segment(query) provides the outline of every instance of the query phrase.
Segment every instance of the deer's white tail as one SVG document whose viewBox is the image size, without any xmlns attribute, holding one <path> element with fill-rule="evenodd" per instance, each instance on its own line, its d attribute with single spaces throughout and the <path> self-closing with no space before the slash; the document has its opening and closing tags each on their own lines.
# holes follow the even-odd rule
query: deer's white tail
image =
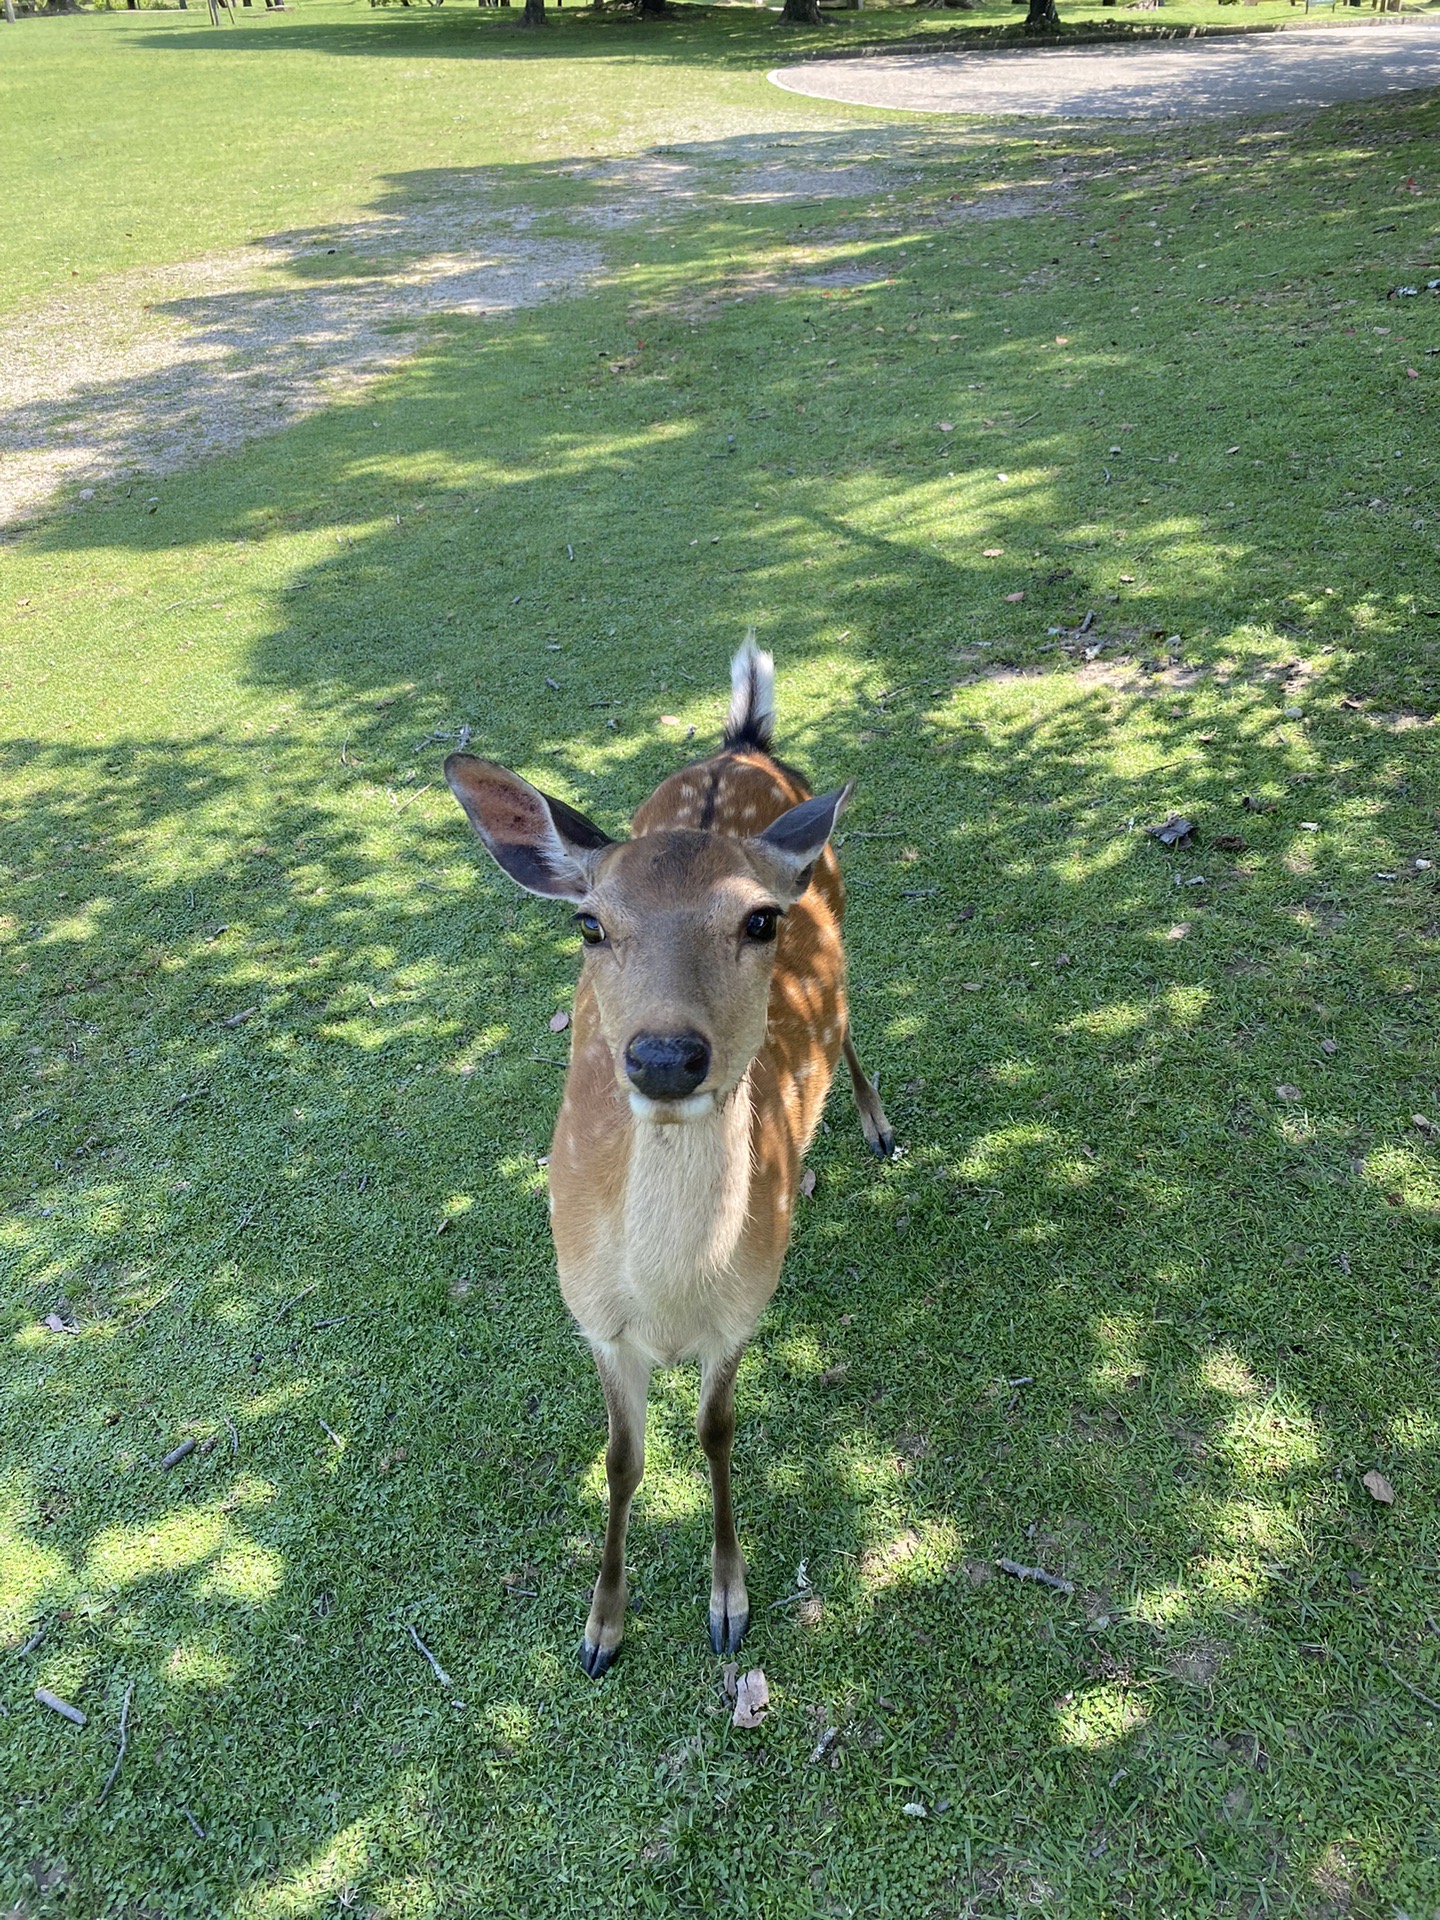
<svg viewBox="0 0 1440 1920">
<path fill-rule="evenodd" d="M 724 748 L 770 752 L 774 731 L 774 667 L 772 655 L 757 648 L 754 633 L 751 629 L 731 663 L 732 697 L 724 737 Z"/>
</svg>

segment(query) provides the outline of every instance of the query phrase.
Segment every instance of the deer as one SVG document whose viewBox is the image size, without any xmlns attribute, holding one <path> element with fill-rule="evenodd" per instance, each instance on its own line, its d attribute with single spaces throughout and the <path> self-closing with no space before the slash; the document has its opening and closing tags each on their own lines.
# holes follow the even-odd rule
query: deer
<svg viewBox="0 0 1440 1920">
<path fill-rule="evenodd" d="M 582 945 L 566 1078 L 549 1160 L 550 1217 L 561 1295 L 594 1358 L 607 1405 L 607 1520 L 601 1562 L 579 1653 L 583 1672 L 597 1679 L 615 1663 L 628 1607 L 625 1550 L 630 1508 L 643 1476 L 648 1389 L 654 1369 L 699 1361 L 698 1441 L 709 1464 L 713 1509 L 709 1641 L 717 1655 L 738 1650 L 750 1619 L 746 1562 L 737 1537 L 730 1490 L 737 1368 L 781 1276 L 805 1157 L 843 1055 L 867 1145 L 883 1159 L 894 1152 L 894 1135 L 850 1037 L 841 931 L 845 895 L 831 838 L 854 781 L 815 796 L 799 773 L 774 757 L 774 664 L 749 635 L 732 662 L 732 699 L 720 751 L 669 775 L 634 814 L 629 839 L 614 841 L 581 813 L 495 762 L 460 751 L 445 760 L 445 779 L 491 857 L 521 889 L 571 905 Z"/>
</svg>

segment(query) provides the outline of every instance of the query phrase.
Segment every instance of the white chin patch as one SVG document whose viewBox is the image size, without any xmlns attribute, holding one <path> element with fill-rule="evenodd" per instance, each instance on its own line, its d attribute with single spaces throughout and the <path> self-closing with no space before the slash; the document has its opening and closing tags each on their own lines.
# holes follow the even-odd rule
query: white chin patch
<svg viewBox="0 0 1440 1920">
<path fill-rule="evenodd" d="M 714 1092 L 703 1091 L 679 1100 L 652 1100 L 632 1088 L 627 1091 L 631 1110 L 637 1119 L 656 1124 L 684 1123 L 702 1118 L 714 1112 L 716 1103 Z"/>
</svg>

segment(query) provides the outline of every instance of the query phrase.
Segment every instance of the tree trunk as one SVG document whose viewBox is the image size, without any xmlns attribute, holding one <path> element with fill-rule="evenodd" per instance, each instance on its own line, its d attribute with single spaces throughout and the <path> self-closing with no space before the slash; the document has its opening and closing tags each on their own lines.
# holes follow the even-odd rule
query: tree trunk
<svg viewBox="0 0 1440 1920">
<path fill-rule="evenodd" d="M 15 16 L 13 0 L 4 0 L 4 5 L 5 17 L 8 23 L 12 25 L 15 24 Z"/>
<path fill-rule="evenodd" d="M 524 28 L 540 28 L 546 25 L 545 0 L 526 0 L 521 24 Z"/>
<path fill-rule="evenodd" d="M 786 0 L 781 17 L 787 23 L 811 26 L 820 26 L 824 24 L 818 5 L 818 0 Z"/>
<path fill-rule="evenodd" d="M 1024 25 L 1024 32 L 1033 34 L 1053 32 L 1059 30 L 1061 24 L 1054 0 L 1029 0 L 1029 9 Z"/>
<path fill-rule="evenodd" d="M 667 4 L 667 0 L 638 0 L 638 13 L 640 18 L 659 19 L 668 17 L 670 10 Z"/>
</svg>

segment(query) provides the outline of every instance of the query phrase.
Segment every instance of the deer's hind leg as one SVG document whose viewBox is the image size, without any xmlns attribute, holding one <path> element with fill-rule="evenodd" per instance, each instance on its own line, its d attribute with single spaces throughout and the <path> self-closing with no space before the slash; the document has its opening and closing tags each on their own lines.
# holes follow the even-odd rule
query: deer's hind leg
<svg viewBox="0 0 1440 1920">
<path fill-rule="evenodd" d="M 847 1026 L 843 1047 L 843 1054 L 850 1076 L 855 1103 L 858 1109 L 865 1138 L 872 1151 L 881 1158 L 889 1158 L 894 1150 L 894 1136 L 874 1086 L 865 1074 Z"/>
<path fill-rule="evenodd" d="M 735 1423 L 734 1402 L 735 1379 L 741 1356 L 739 1352 L 723 1360 L 703 1363 L 696 1433 L 710 1466 L 713 1508 L 712 1582 L 709 1613 L 710 1642 L 716 1654 L 738 1650 L 749 1622 L 749 1603 L 745 1580 L 746 1565 L 735 1530 L 731 1497 L 730 1465 Z"/>
<path fill-rule="evenodd" d="M 591 1678 L 601 1677 L 614 1662 L 623 1635 L 627 1596 L 625 1551 L 630 1505 L 643 1477 L 647 1400 L 652 1365 L 647 1357 L 624 1345 L 606 1343 L 592 1348 L 607 1401 L 609 1424 L 606 1467 L 609 1506 L 602 1562 L 580 1652 L 580 1664 Z"/>
</svg>

